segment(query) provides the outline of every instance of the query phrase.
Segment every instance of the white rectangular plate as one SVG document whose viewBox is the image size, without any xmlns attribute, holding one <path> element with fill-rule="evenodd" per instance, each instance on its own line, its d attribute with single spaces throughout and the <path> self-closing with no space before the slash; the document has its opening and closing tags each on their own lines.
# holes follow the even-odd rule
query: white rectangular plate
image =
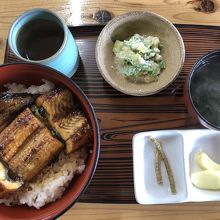
<svg viewBox="0 0 220 220">
<path fill-rule="evenodd" d="M 136 134 L 133 138 L 133 164 L 134 180 L 135 196 L 138 203 L 143 204 L 154 204 L 177 203 L 193 201 L 211 201 L 220 200 L 220 191 L 201 190 L 193 186 L 190 179 L 191 173 L 199 170 L 198 166 L 195 164 L 194 159 L 195 152 L 202 150 L 208 153 L 213 160 L 220 163 L 220 132 L 205 129 L 199 130 L 168 130 L 144 132 Z M 167 174 L 164 164 L 162 162 L 162 169 L 163 185 L 157 184 L 154 165 L 154 152 L 155 148 L 152 142 L 147 139 L 149 135 L 159 139 L 166 155 L 170 163 L 174 177 L 176 185 L 177 194 L 173 195 L 171 192 Z"/>
</svg>

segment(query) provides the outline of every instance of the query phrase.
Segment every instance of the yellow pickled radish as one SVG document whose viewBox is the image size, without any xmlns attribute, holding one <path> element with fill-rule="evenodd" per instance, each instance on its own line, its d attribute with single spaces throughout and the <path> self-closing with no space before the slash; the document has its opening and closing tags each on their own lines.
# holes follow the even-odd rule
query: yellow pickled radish
<svg viewBox="0 0 220 220">
<path fill-rule="evenodd" d="M 201 189 L 217 190 L 220 189 L 220 171 L 208 170 L 204 170 L 206 171 L 201 171 L 193 173 L 192 172 L 191 179 L 192 183 L 197 187 Z"/>
<path fill-rule="evenodd" d="M 206 170 L 213 170 L 220 171 L 220 164 L 218 164 L 211 159 L 206 153 L 201 151 L 202 152 L 197 152 L 195 155 L 195 160 L 197 164 L 201 169 Z"/>
</svg>

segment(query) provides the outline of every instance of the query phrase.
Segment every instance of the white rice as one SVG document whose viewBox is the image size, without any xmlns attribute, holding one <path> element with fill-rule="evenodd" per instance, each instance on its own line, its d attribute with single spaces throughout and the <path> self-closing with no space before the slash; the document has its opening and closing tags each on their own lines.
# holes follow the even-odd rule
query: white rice
<svg viewBox="0 0 220 220">
<path fill-rule="evenodd" d="M 76 174 L 80 174 L 84 171 L 85 167 L 85 162 L 88 155 L 88 151 L 87 147 L 84 147 L 72 153 L 67 155 L 64 151 L 60 153 L 57 161 L 50 165 L 44 168 L 43 170 L 33 181 L 26 184 L 19 190 L 6 199 L 0 199 L 0 204 L 2 203 L 8 206 L 15 205 L 20 205 L 25 204 L 29 206 L 32 206 L 38 209 L 48 203 L 53 202 L 61 197 L 71 181 Z M 17 84 L 13 83 L 11 84 L 7 84 L 6 87 L 9 88 L 9 92 L 17 93 L 28 92 L 34 94 L 39 93 L 43 91 L 48 91 L 52 89 L 50 81 L 42 80 L 45 84 L 41 86 L 31 86 L 28 88 L 21 84 Z"/>
<path fill-rule="evenodd" d="M 34 181 L 28 183 L 19 190 L 6 199 L 0 199 L 0 203 L 3 203 L 9 206 L 12 205 L 19 205 L 26 204 L 29 206 L 33 206 L 38 209 L 46 204 L 54 201 L 61 197 L 71 181 L 76 174 L 80 174 L 84 171 L 85 167 L 85 163 L 87 152 L 87 148 L 84 147 L 77 151 L 71 154 L 67 155 L 63 151 L 59 156 L 57 161 L 43 169 L 43 171 L 36 177 Z"/>
<path fill-rule="evenodd" d="M 54 88 L 55 87 L 54 83 L 51 82 L 45 79 L 43 79 L 41 80 L 45 83 L 39 86 L 33 85 L 32 85 L 28 87 L 27 88 L 24 84 L 10 83 L 4 85 L 8 90 L 7 89 L 7 93 L 25 93 L 38 94 L 42 94 L 48 92 Z"/>
</svg>

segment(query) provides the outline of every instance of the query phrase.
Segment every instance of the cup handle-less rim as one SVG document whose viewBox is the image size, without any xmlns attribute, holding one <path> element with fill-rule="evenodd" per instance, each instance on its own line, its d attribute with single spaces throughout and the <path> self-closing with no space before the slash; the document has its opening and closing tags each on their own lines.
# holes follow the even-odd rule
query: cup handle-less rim
<svg viewBox="0 0 220 220">
<path fill-rule="evenodd" d="M 12 24 L 9 32 L 8 41 L 9 46 L 13 53 L 20 59 L 27 62 L 38 63 L 38 64 L 42 62 L 42 61 L 46 62 L 51 60 L 55 58 L 59 54 L 61 53 L 65 46 L 67 42 L 68 30 L 68 29 L 63 19 L 60 17 L 55 13 L 47 9 L 39 8 L 34 8 L 36 9 L 32 9 L 25 12 L 18 17 L 16 19 Z M 29 15 L 35 12 L 40 12 L 47 13 L 53 16 L 57 19 L 58 19 L 61 24 L 62 24 L 62 28 L 64 32 L 64 38 L 63 42 L 61 46 L 57 52 L 51 56 L 45 59 L 41 60 L 30 60 L 26 59 L 19 54 L 14 48 L 12 44 L 12 38 L 14 29 L 19 22 L 26 16 Z"/>
</svg>

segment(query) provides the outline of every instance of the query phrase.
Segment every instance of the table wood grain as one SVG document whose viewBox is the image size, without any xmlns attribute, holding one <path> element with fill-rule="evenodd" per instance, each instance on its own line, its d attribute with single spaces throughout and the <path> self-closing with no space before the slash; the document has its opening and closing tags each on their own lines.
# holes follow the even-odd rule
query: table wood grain
<svg viewBox="0 0 220 220">
<path fill-rule="evenodd" d="M 185 24 L 197 24 L 220 25 L 220 1 L 214 1 L 217 6 L 215 12 L 210 14 L 196 11 L 193 9 L 193 5 L 184 0 L 156 0 L 152 1 L 146 0 L 117 0 L 113 1 L 89 0 L 57 0 L 47 1 L 43 0 L 39 1 L 35 0 L 25 1 L 7 0 L 0 0 L 0 58 L 3 63 L 3 56 L 4 58 L 6 40 L 9 28 L 13 20 L 24 11 L 33 8 L 41 7 L 50 9 L 61 15 L 69 25 L 94 24 L 98 22 L 94 18 L 95 13 L 100 10 L 107 10 L 111 13 L 112 17 L 129 11 L 140 10 L 146 10 L 158 13 L 167 18 L 174 23 Z M 59 219 L 65 220 L 76 219 L 81 220 L 88 219 L 92 220 L 111 219 L 129 219 L 135 220 L 148 219 L 159 220 L 157 219 L 172 220 L 176 219 L 180 220 L 187 219 L 203 220 L 220 219 L 220 203 L 216 202 L 204 203 L 193 203 L 170 205 L 144 206 L 132 204 L 123 205 L 107 204 L 78 203 Z M 184 124 L 188 124 L 185 120 Z"/>
<path fill-rule="evenodd" d="M 1 0 L 0 3 L 0 61 L 3 62 L 5 43 L 6 45 L 6 40 L 11 23 L 15 20 L 15 18 L 25 11 L 34 8 L 47 8 L 56 12 L 65 20 L 68 25 L 96 24 L 97 22 L 95 14 L 101 10 L 108 10 L 113 18 L 114 17 L 120 14 L 130 11 L 149 11 L 157 13 L 165 17 L 175 24 L 197 24 L 220 25 L 220 0 L 214 0 L 216 8 L 214 13 L 207 13 L 199 12 L 194 9 L 195 5 L 190 3 L 190 0 L 48 0 Z"/>
</svg>

